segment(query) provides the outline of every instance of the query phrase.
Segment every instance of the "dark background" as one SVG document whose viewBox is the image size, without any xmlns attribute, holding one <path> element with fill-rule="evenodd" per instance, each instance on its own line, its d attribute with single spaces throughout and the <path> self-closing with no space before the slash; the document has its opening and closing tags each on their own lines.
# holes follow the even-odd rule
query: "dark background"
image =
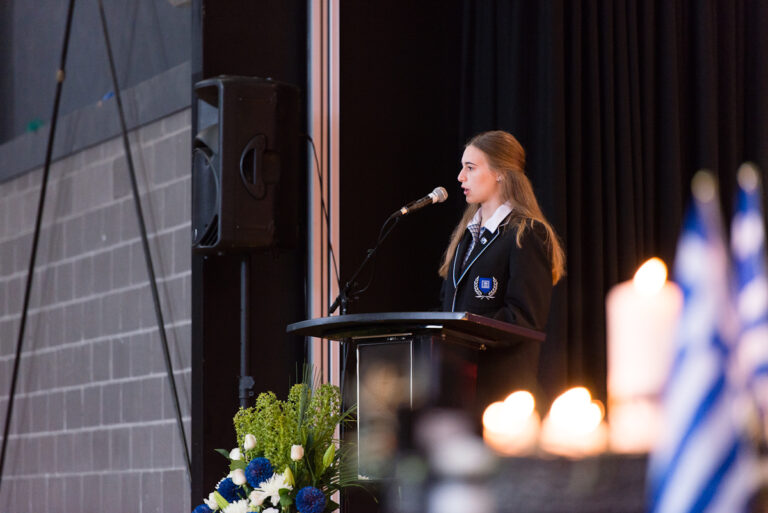
<svg viewBox="0 0 768 513">
<path fill-rule="evenodd" d="M 391 2 L 362 2 L 351 0 L 341 2 L 341 111 L 340 116 L 341 138 L 340 214 L 341 218 L 341 275 L 346 279 L 353 273 L 375 240 L 382 224 L 390 214 L 404 205 L 429 193 L 437 186 L 445 186 L 449 196 L 447 202 L 423 210 L 402 219 L 376 255 L 372 285 L 350 308 L 350 313 L 385 311 L 433 310 L 439 308 L 440 279 L 437 270 L 449 236 L 460 215 L 464 201 L 457 179 L 464 142 L 459 132 L 461 62 L 460 2 L 456 0 L 442 2 L 438 17 L 433 3 L 398 0 Z M 370 268 L 359 280 L 364 284 L 371 276 Z"/>
</svg>

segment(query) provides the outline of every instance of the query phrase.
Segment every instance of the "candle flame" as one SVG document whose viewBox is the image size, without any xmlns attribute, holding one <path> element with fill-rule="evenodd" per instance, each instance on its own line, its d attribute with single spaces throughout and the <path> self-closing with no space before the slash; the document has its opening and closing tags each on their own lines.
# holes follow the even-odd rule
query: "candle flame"
<svg viewBox="0 0 768 513">
<path fill-rule="evenodd" d="M 518 391 L 511 394 L 506 398 L 504 402 L 495 402 L 488 406 L 483 415 L 483 424 L 486 429 L 498 433 L 512 434 L 521 430 L 530 417 L 534 413 L 535 402 L 531 393 L 526 391 Z"/>
<path fill-rule="evenodd" d="M 585 387 L 575 387 L 560 395 L 553 403 L 550 409 L 549 418 L 552 424 L 559 430 L 575 435 L 586 434 L 595 430 L 601 423 L 604 413 L 600 403 L 592 400 L 591 395 Z"/>
<path fill-rule="evenodd" d="M 495 402 L 488 406 L 483 415 L 483 437 L 486 444 L 498 453 L 509 456 L 521 456 L 529 454 L 535 451 L 540 429 L 540 419 L 538 414 L 535 410 L 535 403 L 532 393 L 525 391 L 516 391 L 508 396 L 504 401 Z"/>
<path fill-rule="evenodd" d="M 516 391 L 511 394 L 505 399 L 504 404 L 509 405 L 519 418 L 526 418 L 532 414 L 535 407 L 535 401 L 533 395 L 527 391 Z"/>
<path fill-rule="evenodd" d="M 645 262 L 637 271 L 634 276 L 633 283 L 636 290 L 644 296 L 652 296 L 658 293 L 663 287 L 667 278 L 667 267 L 661 259 L 654 257 Z"/>
</svg>

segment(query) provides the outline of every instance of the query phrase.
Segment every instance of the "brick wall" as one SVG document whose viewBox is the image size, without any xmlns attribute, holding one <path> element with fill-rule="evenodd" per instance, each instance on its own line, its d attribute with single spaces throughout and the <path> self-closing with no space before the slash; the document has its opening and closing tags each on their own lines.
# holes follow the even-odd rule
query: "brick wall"
<svg viewBox="0 0 768 513">
<path fill-rule="evenodd" d="M 0 513 L 49 512 L 190 512 L 189 488 L 164 365 L 121 139 L 117 138 L 59 160 L 52 166 L 12 425 L 0 499 Z M 185 110 L 130 133 L 158 284 L 186 430 L 189 439 L 190 397 L 190 110 Z M 42 171 L 37 170 L 0 184 L 0 423 L 4 422 Z"/>
</svg>

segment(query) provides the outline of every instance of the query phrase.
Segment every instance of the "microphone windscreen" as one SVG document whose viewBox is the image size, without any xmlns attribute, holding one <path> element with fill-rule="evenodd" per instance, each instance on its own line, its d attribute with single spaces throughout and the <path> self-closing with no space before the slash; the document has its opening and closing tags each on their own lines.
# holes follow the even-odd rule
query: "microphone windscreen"
<svg viewBox="0 0 768 513">
<path fill-rule="evenodd" d="M 448 195 L 447 190 L 443 187 L 437 187 L 433 190 L 432 194 L 434 195 L 434 203 L 438 203 L 443 202 L 447 199 Z"/>
</svg>

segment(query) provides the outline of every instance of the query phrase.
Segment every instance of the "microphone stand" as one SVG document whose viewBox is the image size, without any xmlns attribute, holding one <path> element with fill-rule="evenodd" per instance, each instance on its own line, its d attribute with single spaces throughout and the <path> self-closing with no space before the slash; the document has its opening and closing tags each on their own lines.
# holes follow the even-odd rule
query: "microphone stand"
<svg viewBox="0 0 768 513">
<path fill-rule="evenodd" d="M 374 247 L 368 250 L 365 258 L 350 279 L 341 287 L 338 295 L 333 303 L 329 308 L 328 316 L 335 312 L 337 308 L 341 307 L 340 312 L 341 315 L 346 315 L 349 303 L 358 297 L 350 297 L 350 290 L 354 284 L 356 279 L 375 254 L 381 244 L 387 237 L 397 224 L 401 217 L 401 212 L 398 210 L 387 218 L 381 228 L 379 237 Z M 387 224 L 394 219 L 394 223 L 387 228 Z M 365 288 L 353 294 L 359 293 L 367 289 L 367 285 Z"/>
</svg>

